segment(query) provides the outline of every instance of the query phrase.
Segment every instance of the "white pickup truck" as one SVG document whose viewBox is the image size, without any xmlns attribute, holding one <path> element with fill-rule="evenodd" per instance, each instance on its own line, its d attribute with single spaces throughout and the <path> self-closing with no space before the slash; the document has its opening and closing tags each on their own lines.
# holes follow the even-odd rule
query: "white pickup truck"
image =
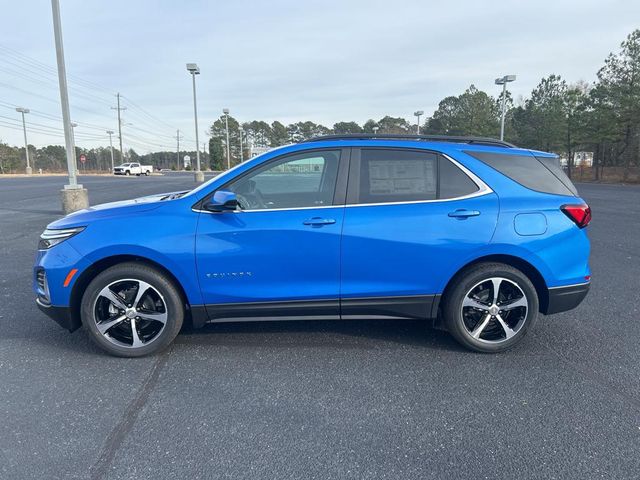
<svg viewBox="0 0 640 480">
<path fill-rule="evenodd" d="M 150 175 L 153 171 L 153 165 L 142 165 L 138 163 L 124 163 L 114 168 L 114 175 L 135 175 L 139 176 L 144 174 L 146 176 Z"/>
</svg>

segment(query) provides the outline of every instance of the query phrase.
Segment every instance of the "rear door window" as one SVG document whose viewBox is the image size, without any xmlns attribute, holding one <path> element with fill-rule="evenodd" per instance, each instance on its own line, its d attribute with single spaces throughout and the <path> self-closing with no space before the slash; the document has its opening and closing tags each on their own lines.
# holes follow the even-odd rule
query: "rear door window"
<svg viewBox="0 0 640 480">
<path fill-rule="evenodd" d="M 561 195 L 576 196 L 577 192 L 575 187 L 557 164 L 556 160 L 552 158 L 538 158 L 528 155 L 506 154 L 487 152 L 466 151 L 467 154 L 483 162 L 526 188 L 540 192 Z"/>
<path fill-rule="evenodd" d="M 378 149 L 363 149 L 361 155 L 359 203 L 378 203 L 432 200 L 437 198 L 437 155 L 429 152 L 420 152 L 408 150 Z"/>
<path fill-rule="evenodd" d="M 359 169 L 353 172 L 356 178 L 350 179 L 349 194 L 349 203 L 366 204 L 415 202 L 464 197 L 478 191 L 479 187 L 465 172 L 452 162 L 441 155 L 433 152 L 404 149 L 377 148 L 377 149 L 360 149 Z"/>
</svg>

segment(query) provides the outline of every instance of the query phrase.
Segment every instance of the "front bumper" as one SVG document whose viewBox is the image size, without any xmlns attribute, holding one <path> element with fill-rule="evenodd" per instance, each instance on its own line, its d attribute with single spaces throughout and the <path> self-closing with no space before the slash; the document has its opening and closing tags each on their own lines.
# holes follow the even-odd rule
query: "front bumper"
<svg viewBox="0 0 640 480">
<path fill-rule="evenodd" d="M 80 319 L 73 315 L 69 307 L 47 305 L 42 303 L 39 299 L 36 299 L 36 303 L 39 309 L 62 327 L 72 332 L 78 329 L 81 325 Z"/>
<path fill-rule="evenodd" d="M 542 313 L 548 315 L 566 311 L 576 308 L 583 300 L 586 296 L 590 288 L 591 283 L 589 282 L 580 284 L 567 286 L 548 288 L 548 301 L 546 307 L 542 309 Z"/>
<path fill-rule="evenodd" d="M 80 327 L 81 323 L 79 315 L 70 308 L 72 290 L 84 271 L 90 266 L 89 260 L 78 252 L 72 245 L 74 239 L 72 238 L 47 250 L 38 250 L 33 271 L 33 290 L 36 297 L 36 303 L 39 309 L 65 329 L 73 331 Z"/>
</svg>

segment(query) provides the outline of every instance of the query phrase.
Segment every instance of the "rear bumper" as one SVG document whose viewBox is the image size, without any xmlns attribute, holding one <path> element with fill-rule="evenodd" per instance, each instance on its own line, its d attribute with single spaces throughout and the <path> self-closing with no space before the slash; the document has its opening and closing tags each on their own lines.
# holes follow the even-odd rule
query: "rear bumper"
<svg viewBox="0 0 640 480">
<path fill-rule="evenodd" d="M 47 305 L 43 304 L 40 300 L 36 299 L 36 303 L 39 309 L 62 327 L 72 332 L 78 329 L 81 325 L 80 320 L 72 315 L 69 307 Z"/>
<path fill-rule="evenodd" d="M 575 308 L 581 303 L 588 293 L 590 286 L 590 282 L 568 286 L 548 288 L 548 303 L 542 313 L 547 315 L 567 311 Z"/>
</svg>

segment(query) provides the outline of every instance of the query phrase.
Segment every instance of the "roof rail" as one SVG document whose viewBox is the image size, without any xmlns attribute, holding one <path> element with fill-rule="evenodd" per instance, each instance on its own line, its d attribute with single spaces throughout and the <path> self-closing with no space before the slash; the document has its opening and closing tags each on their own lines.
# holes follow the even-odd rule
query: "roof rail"
<svg viewBox="0 0 640 480">
<path fill-rule="evenodd" d="M 463 136 L 427 135 L 397 134 L 365 134 L 323 135 L 304 140 L 298 143 L 304 143 L 317 141 L 336 140 L 413 140 L 436 142 L 446 142 L 496 146 L 508 148 L 516 148 L 516 146 L 507 142 L 496 139 L 485 137 Z"/>
</svg>

